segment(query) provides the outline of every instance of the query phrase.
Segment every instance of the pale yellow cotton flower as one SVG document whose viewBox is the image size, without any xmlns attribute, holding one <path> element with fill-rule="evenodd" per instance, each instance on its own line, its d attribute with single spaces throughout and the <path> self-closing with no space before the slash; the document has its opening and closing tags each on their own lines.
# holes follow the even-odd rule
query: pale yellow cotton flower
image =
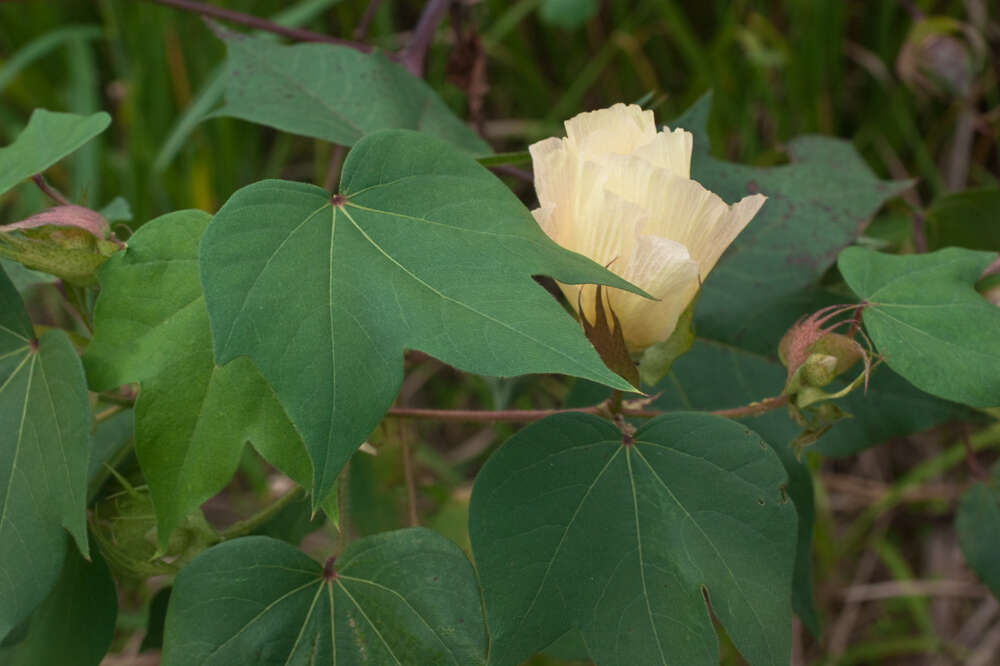
<svg viewBox="0 0 1000 666">
<path fill-rule="evenodd" d="M 559 245 L 584 255 L 645 290 L 658 300 L 651 300 L 617 289 L 608 289 L 608 303 L 620 321 L 627 346 L 633 354 L 668 338 L 720 256 L 764 204 L 764 195 L 751 195 L 731 206 L 689 177 L 693 136 L 683 129 L 656 131 L 653 114 L 635 105 L 616 104 L 610 108 L 580 114 L 565 123 L 567 137 L 546 139 L 530 146 L 540 207 L 532 212 L 543 230 Z M 587 318 L 593 321 L 595 288 L 577 285 L 559 284 L 574 308 L 581 299 Z"/>
</svg>

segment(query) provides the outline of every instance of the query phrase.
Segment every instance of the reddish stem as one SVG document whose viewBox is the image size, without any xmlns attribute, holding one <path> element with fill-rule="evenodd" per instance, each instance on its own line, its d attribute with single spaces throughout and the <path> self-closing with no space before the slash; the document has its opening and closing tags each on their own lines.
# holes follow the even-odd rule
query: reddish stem
<svg viewBox="0 0 1000 666">
<path fill-rule="evenodd" d="M 42 174 L 37 174 L 32 176 L 32 180 L 42 192 L 61 205 L 72 205 L 68 199 L 54 188 L 47 183 Z"/>
<path fill-rule="evenodd" d="M 411 41 L 402 53 L 401 63 L 413 75 L 419 77 L 423 76 L 425 57 L 433 39 L 433 35 L 448 9 L 451 0 L 429 0 L 425 5 L 417 25 L 414 30 Z"/>
<path fill-rule="evenodd" d="M 537 410 L 448 410 L 400 407 L 390 408 L 387 415 L 396 417 L 444 421 L 449 422 L 512 422 L 519 423 L 536 421 L 553 415 L 567 413 L 608 414 L 609 406 L 605 403 L 578 408 Z M 786 405 L 789 399 L 787 394 L 768 398 L 740 407 L 711 411 L 712 414 L 729 418 L 740 418 L 748 416 L 755 416 Z M 620 412 L 624 416 L 640 418 L 654 418 L 668 412 L 657 410 L 632 409 L 623 407 Z"/>
<path fill-rule="evenodd" d="M 280 35 L 297 41 L 329 43 L 345 46 L 367 53 L 372 51 L 373 47 L 362 43 L 339 39 L 323 34 L 303 29 L 284 26 L 256 16 L 216 6 L 190 0 L 146 0 L 159 4 L 217 19 Z"/>
</svg>

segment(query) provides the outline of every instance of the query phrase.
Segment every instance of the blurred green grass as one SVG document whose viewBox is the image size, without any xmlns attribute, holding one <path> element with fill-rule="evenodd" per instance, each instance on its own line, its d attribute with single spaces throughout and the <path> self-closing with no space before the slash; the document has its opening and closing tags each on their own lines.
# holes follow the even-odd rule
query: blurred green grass
<svg viewBox="0 0 1000 666">
<path fill-rule="evenodd" d="M 910 90 L 895 73 L 895 62 L 915 20 L 900 2 L 707 1 L 696 3 L 662 0 L 602 3 L 598 14 L 574 31 L 545 24 L 536 10 L 541 0 L 485 1 L 468 5 L 464 16 L 479 29 L 488 59 L 490 88 L 483 111 L 488 135 L 498 150 L 522 150 L 529 142 L 559 132 L 561 121 L 579 111 L 651 96 L 659 120 L 668 121 L 709 88 L 716 92 L 711 127 L 714 150 L 732 159 L 763 164 L 783 161 L 782 144 L 795 135 L 814 132 L 851 138 L 880 175 L 919 177 L 919 191 L 926 201 L 945 189 L 942 167 L 962 103 L 959 98 L 935 97 Z M 98 0 L 93 3 L 7 2 L 0 7 L 0 140 L 10 141 L 35 106 L 84 113 L 103 107 L 115 115 L 112 130 L 52 173 L 63 190 L 96 207 L 121 194 L 131 203 L 138 223 L 170 210 L 192 206 L 213 211 L 235 189 L 263 177 L 280 175 L 323 183 L 330 147 L 314 140 L 282 135 L 232 119 L 213 119 L 195 124 L 168 163 L 159 154 L 193 103 L 211 106 L 213 81 L 225 51 L 198 16 L 142 1 Z M 349 38 L 368 2 L 341 0 L 230 0 L 218 4 L 263 16 L 279 16 L 313 30 Z M 370 29 L 369 41 L 389 49 L 404 44 L 423 3 L 414 1 L 381 3 Z M 454 36 L 447 23 L 440 28 L 429 58 L 428 79 L 461 114 L 464 94 L 446 80 L 446 64 Z M 992 125 L 979 129 L 969 185 L 996 185 L 996 147 L 988 145 L 1000 119 L 993 113 Z M 920 11 L 966 19 L 965 2 L 915 2 Z M 995 72 L 987 68 L 978 79 L 987 109 L 999 105 Z M 14 199 L 15 215 L 38 203 Z"/>
</svg>

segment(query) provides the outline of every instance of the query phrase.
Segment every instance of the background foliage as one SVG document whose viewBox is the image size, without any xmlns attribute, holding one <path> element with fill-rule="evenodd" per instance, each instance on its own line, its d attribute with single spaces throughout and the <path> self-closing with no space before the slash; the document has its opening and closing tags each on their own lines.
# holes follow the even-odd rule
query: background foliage
<svg viewBox="0 0 1000 666">
<path fill-rule="evenodd" d="M 662 121 L 678 117 L 713 89 L 711 108 L 704 101 L 679 121 L 706 125 L 708 140 L 697 147 L 695 175 L 709 175 L 721 160 L 743 164 L 737 180 L 714 187 L 728 197 L 744 193 L 747 180 L 768 188 L 768 175 L 793 173 L 795 200 L 772 208 L 802 252 L 784 259 L 783 298 L 755 305 L 754 293 L 773 293 L 774 285 L 740 285 L 736 262 L 712 277 L 698 311 L 698 343 L 656 390 L 658 409 L 718 409 L 743 404 L 780 391 L 784 370 L 776 361 L 776 341 L 798 315 L 866 292 L 849 273 L 865 251 L 853 250 L 833 269 L 837 251 L 848 242 L 900 253 L 955 245 L 994 252 L 1000 249 L 998 17 L 987 1 L 840 2 L 483 0 L 465 4 L 437 31 L 427 59 L 427 82 L 459 116 L 469 119 L 496 151 L 519 151 L 533 140 L 560 133 L 562 120 L 585 109 L 644 99 Z M 986 555 L 992 535 L 969 526 L 996 521 L 997 481 L 988 476 L 1000 439 L 987 414 L 922 394 L 893 371 L 917 384 L 935 369 L 895 367 L 878 369 L 867 396 L 853 394 L 842 405 L 856 417 L 837 424 L 798 460 L 777 446 L 800 520 L 792 652 L 795 664 L 908 663 L 988 665 L 1000 652 L 1000 609 L 986 587 L 997 593 L 997 564 Z M 196 15 L 149 3 L 102 0 L 92 3 L 5 3 L 0 6 L 0 144 L 9 145 L 36 107 L 88 115 L 105 110 L 114 118 L 109 130 L 46 172 L 51 182 L 76 201 L 128 222 L 138 247 L 157 231 L 154 218 L 186 208 L 214 213 L 240 188 L 266 177 L 326 184 L 340 158 L 330 143 L 225 117 L 202 118 L 222 101 L 226 47 Z M 431 527 L 469 551 L 467 523 L 472 480 L 493 451 L 516 427 L 389 420 L 370 437 L 380 455 L 354 454 L 344 492 L 351 536 L 368 537 L 409 524 Z M 144 578 L 154 573 L 101 547 L 118 584 L 119 611 L 113 637 L 110 618 L 101 618 L 104 634 L 74 626 L 45 630 L 51 601 L 45 600 L 31 627 L 0 648 L 0 663 L 38 663 L 56 643 L 38 642 L 39 632 L 81 641 L 96 655 L 111 641 L 109 664 L 158 659 L 157 633 L 171 622 Z M 458 408 L 532 408 L 596 402 L 606 395 L 582 382 L 570 389 L 564 379 L 506 380 L 464 375 L 420 353 L 410 353 L 398 404 Z M 287 490 L 286 481 L 265 459 L 298 480 L 294 464 L 269 457 L 264 437 L 260 455 L 234 442 L 200 487 L 172 494 L 169 478 L 161 488 L 177 502 L 175 522 L 200 501 L 213 525 L 229 526 Z M 344 0 L 226 0 L 229 7 L 347 38 L 362 24 L 369 3 Z M 288 503 L 259 533 L 296 544 L 322 561 L 335 546 L 336 532 L 301 501 Z M 376 3 L 366 41 L 390 50 L 406 46 L 423 2 Z M 81 606 L 109 589 L 106 564 L 82 562 L 69 547 L 56 590 Z M 812 196 L 815 174 L 797 170 L 814 158 L 827 165 L 855 159 L 842 142 L 798 136 L 810 132 L 845 139 L 864 161 L 864 178 L 837 181 L 841 197 Z M 40 284 L 24 292 L 32 322 L 79 329 L 55 285 Z M 2 222 L 24 219 L 48 203 L 33 185 L 24 182 L 3 199 Z M 188 373 L 209 402 L 218 375 L 210 375 L 203 347 L 195 344 L 170 371 Z M 92 450 L 112 456 L 132 434 L 127 411 L 92 432 Z M 807 231 L 810 207 L 836 206 L 843 215 L 840 238 L 811 238 Z M 745 421 L 772 444 L 789 442 L 799 430 L 780 412 Z M 135 515 L 148 515 L 158 485 L 104 499 L 96 514 L 127 503 Z M 71 338 L 53 332 L 42 338 L 41 365 L 72 363 Z M 78 518 L 54 515 L 38 522 L 37 539 L 64 539 L 60 520 L 85 542 Z M 581 638 L 569 633 L 537 664 L 556 664 L 580 654 Z M 236 567 L 243 553 L 220 551 L 226 562 L 201 561 L 177 586 L 213 575 L 212 566 Z M 182 331 L 153 331 L 177 339 L 207 338 L 207 314 L 195 314 Z M 997 317 L 979 308 L 980 325 L 942 332 L 942 337 L 988 335 Z M 921 17 L 931 16 L 945 39 L 921 49 Z M 873 337 L 884 336 L 889 305 L 865 315 Z M 153 525 L 96 537 L 90 543 L 127 543 Z M 108 383 L 150 380 L 131 368 L 107 369 Z M 99 454 L 86 481 L 91 496 L 108 477 Z M 998 403 L 960 386 L 947 396 L 982 406 Z M 504 178 L 529 206 L 533 190 L 521 178 Z M 726 636 L 723 618 L 722 661 L 742 663 Z M 167 317 L 185 298 L 174 304 L 161 299 L 150 321 Z M 485 57 L 488 91 L 468 73 Z M 449 544 L 434 542 L 429 559 L 455 557 Z M 475 149 L 478 139 L 460 128 L 444 131 Z M 19 288 L 45 277 L 11 270 Z M 191 285 L 192 275 L 177 273 L 162 284 Z M 187 224 L 203 227 L 208 216 L 188 211 Z M 238 407 L 271 397 L 250 390 Z M 270 555 L 278 563 L 297 556 L 277 547 Z M 125 466 L 122 488 L 142 480 Z M 483 646 L 470 637 L 461 648 L 480 655 Z M 973 32 L 949 29 L 949 21 L 965 21 Z M 58 579 L 61 563 L 53 561 L 44 575 Z M 378 579 L 363 562 L 357 577 Z M 71 566 L 81 571 L 74 583 L 64 581 Z M 875 220 L 858 236 L 859 225 L 878 210 Z M 84 493 L 82 477 L 65 493 Z M 234 466 L 238 475 L 217 496 Z M 5 302 L 0 322 L 15 316 Z M 163 399 L 200 400 L 201 393 Z M 176 238 L 176 252 L 192 251 Z M 413 531 L 407 539 L 434 539 Z"/>
</svg>

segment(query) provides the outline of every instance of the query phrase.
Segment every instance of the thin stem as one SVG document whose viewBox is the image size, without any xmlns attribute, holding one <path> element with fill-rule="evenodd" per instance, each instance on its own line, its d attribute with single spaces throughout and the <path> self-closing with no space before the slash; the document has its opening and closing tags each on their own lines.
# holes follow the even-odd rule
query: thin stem
<svg viewBox="0 0 1000 666">
<path fill-rule="evenodd" d="M 401 407 L 389 408 L 388 415 L 401 418 L 409 418 L 447 422 L 530 422 L 542 419 L 555 414 L 575 412 L 597 414 L 599 405 L 581 408 L 565 409 L 530 410 L 447 410 Z"/>
<path fill-rule="evenodd" d="M 134 406 L 136 400 L 135 396 L 125 396 L 115 393 L 101 393 L 97 395 L 101 401 L 128 408 Z"/>
<path fill-rule="evenodd" d="M 93 326 L 87 313 L 85 304 L 86 298 L 83 289 L 67 283 L 63 282 L 59 286 L 68 306 L 67 311 L 80 323 L 87 333 L 93 334 Z"/>
<path fill-rule="evenodd" d="M 964 446 L 966 463 L 975 479 L 981 482 L 987 482 L 989 479 L 989 474 L 977 457 L 970 441 L 968 431 L 967 425 L 963 423 L 959 423 L 958 428 L 961 440 Z"/>
<path fill-rule="evenodd" d="M 616 416 L 622 413 L 623 409 L 623 405 L 622 392 L 619 390 L 615 390 L 610 398 L 608 399 L 607 404 L 612 416 Z"/>
<path fill-rule="evenodd" d="M 351 469 L 351 464 L 349 460 L 342 469 L 336 481 L 337 502 L 338 510 L 336 543 L 334 552 L 338 555 L 345 550 L 350 541 L 349 532 L 351 528 L 350 521 L 350 512 L 349 481 Z"/>
<path fill-rule="evenodd" d="M 771 410 L 787 405 L 789 401 L 789 395 L 780 395 L 761 400 L 742 407 L 711 411 L 712 414 L 728 418 L 736 419 L 748 416 L 757 416 Z"/>
<path fill-rule="evenodd" d="M 61 205 L 71 205 L 71 202 L 63 195 L 50 185 L 48 184 L 43 175 L 40 173 L 32 176 L 32 180 L 41 191 L 55 201 Z"/>
<path fill-rule="evenodd" d="M 300 486 L 296 487 L 257 513 L 244 520 L 238 521 L 219 533 L 220 540 L 224 541 L 244 536 L 266 523 L 273 518 L 291 503 L 298 500 L 304 495 L 304 491 Z"/>
<path fill-rule="evenodd" d="M 417 507 L 416 488 L 411 451 L 410 439 L 407 433 L 401 428 L 401 433 L 402 454 L 408 501 L 409 523 L 411 527 L 419 527 L 419 522 Z"/>
<path fill-rule="evenodd" d="M 354 31 L 353 36 L 354 40 L 363 40 L 366 36 L 372 20 L 382 0 L 370 0 L 360 22 Z"/>
<path fill-rule="evenodd" d="M 189 0 L 146 0 L 151 2 L 198 14 L 205 17 L 213 18 L 249 27 L 283 36 L 297 41 L 330 43 L 345 46 L 366 53 L 370 52 L 374 49 L 366 44 L 336 38 L 323 34 L 303 29 L 284 26 L 256 16 L 216 6 Z"/>
<path fill-rule="evenodd" d="M 535 410 L 445 410 L 421 408 L 395 407 L 389 409 L 388 416 L 449 422 L 506 422 L 521 423 L 537 421 L 553 415 L 567 413 L 583 413 L 607 416 L 610 404 L 606 401 L 599 404 L 578 408 Z M 729 418 L 739 418 L 759 415 L 787 404 L 790 397 L 784 395 L 771 397 L 739 407 L 712 411 L 708 413 Z M 641 418 L 654 418 L 668 412 L 660 410 L 650 410 L 622 407 L 620 412 L 623 416 Z"/>
<path fill-rule="evenodd" d="M 338 183 L 346 147 L 340 144 L 335 144 L 331 156 L 328 166 L 327 175 L 323 187 L 328 191 L 332 192 L 334 187 Z"/>
<path fill-rule="evenodd" d="M 113 405 L 105 409 L 95 415 L 94 419 L 95 423 L 100 423 L 107 420 L 126 409 L 126 407 L 119 405 Z"/>
<path fill-rule="evenodd" d="M 424 8 L 409 44 L 403 52 L 401 64 L 415 76 L 419 77 L 423 76 L 425 58 L 436 30 L 448 9 L 451 0 L 428 0 Z"/>
</svg>

